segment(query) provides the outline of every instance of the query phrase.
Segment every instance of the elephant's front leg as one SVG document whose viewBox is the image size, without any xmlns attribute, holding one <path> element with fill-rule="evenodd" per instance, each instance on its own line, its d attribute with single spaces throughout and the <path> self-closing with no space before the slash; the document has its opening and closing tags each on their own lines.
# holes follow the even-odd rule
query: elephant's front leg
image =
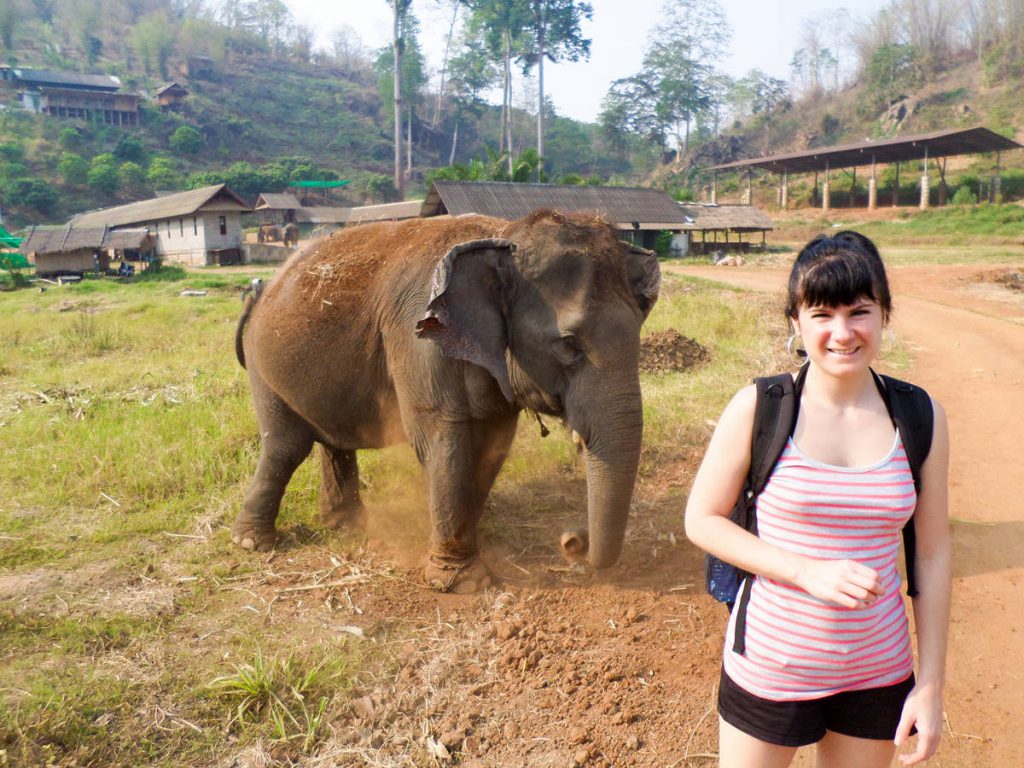
<svg viewBox="0 0 1024 768">
<path fill-rule="evenodd" d="M 516 419 L 514 415 L 491 421 L 473 421 L 445 424 L 429 439 L 423 457 L 428 480 L 428 499 L 432 528 L 430 551 L 425 571 L 427 581 L 435 590 L 471 593 L 487 588 L 493 581 L 486 567 L 479 559 L 477 527 L 484 503 L 514 436 Z"/>
<path fill-rule="evenodd" d="M 320 444 L 319 449 L 321 464 L 321 483 L 318 501 L 319 518 L 327 528 L 338 529 L 348 524 L 362 525 L 365 521 L 365 511 L 359 494 L 359 476 L 356 452 L 352 450 L 338 450 Z"/>
</svg>

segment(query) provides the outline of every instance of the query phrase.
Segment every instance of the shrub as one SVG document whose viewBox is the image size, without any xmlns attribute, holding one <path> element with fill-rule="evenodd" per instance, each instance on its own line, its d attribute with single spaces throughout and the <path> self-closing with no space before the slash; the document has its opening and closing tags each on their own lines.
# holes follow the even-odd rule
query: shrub
<svg viewBox="0 0 1024 768">
<path fill-rule="evenodd" d="M 140 139 L 131 134 L 123 134 L 118 140 L 113 154 L 116 159 L 123 162 L 134 162 L 140 164 L 146 163 L 146 150 Z"/>
<path fill-rule="evenodd" d="M 177 128 L 171 136 L 169 142 L 172 149 L 178 154 L 192 156 L 197 154 L 201 149 L 203 144 L 201 134 L 194 127 L 183 125 Z"/>
<path fill-rule="evenodd" d="M 154 157 L 150 163 L 146 176 L 147 180 L 155 189 L 168 190 L 181 189 L 183 184 L 182 176 L 178 171 L 174 159 L 166 157 Z"/>
<path fill-rule="evenodd" d="M 977 197 L 970 187 L 965 185 L 959 187 L 953 196 L 951 202 L 954 205 L 973 205 L 978 202 Z"/>
<path fill-rule="evenodd" d="M 21 177 L 8 182 L 4 188 L 4 198 L 8 205 L 12 204 L 32 209 L 44 215 L 50 214 L 56 209 L 59 198 L 55 190 L 46 180 L 36 177 Z"/>
<path fill-rule="evenodd" d="M 71 127 L 65 127 L 60 130 L 58 137 L 58 142 L 63 149 L 70 150 L 80 147 L 82 138 L 78 129 Z"/>
<path fill-rule="evenodd" d="M 112 196 L 117 190 L 119 183 L 118 170 L 115 157 L 107 152 L 93 157 L 87 177 L 88 186 L 96 190 Z"/>
<path fill-rule="evenodd" d="M 57 169 L 61 177 L 66 184 L 81 186 L 86 184 L 88 180 L 88 175 L 90 168 L 89 163 L 77 153 L 66 151 L 62 153 Z"/>
</svg>

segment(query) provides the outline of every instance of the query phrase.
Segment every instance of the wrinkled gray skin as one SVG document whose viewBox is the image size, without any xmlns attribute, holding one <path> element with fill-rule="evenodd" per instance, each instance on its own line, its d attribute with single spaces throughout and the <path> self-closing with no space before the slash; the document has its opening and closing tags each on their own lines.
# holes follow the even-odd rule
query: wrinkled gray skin
<svg viewBox="0 0 1024 768">
<path fill-rule="evenodd" d="M 237 353 L 249 375 L 261 437 L 261 457 L 232 530 L 232 540 L 246 549 L 269 550 L 276 542 L 275 521 L 288 478 L 318 442 L 323 469 L 318 512 L 323 523 L 335 528 L 362 517 L 356 450 L 409 441 L 425 470 L 432 532 L 425 575 L 435 589 L 469 592 L 488 586 L 491 580 L 478 555 L 477 526 L 487 495 L 513 441 L 519 411 L 527 409 L 563 419 L 581 437 L 587 473 L 589 529 L 562 535 L 563 553 L 599 568 L 613 565 L 620 555 L 636 476 L 642 439 L 642 407 L 638 371 L 640 328 L 656 299 L 661 275 L 654 254 L 621 243 L 610 226 L 598 219 L 537 211 L 515 223 L 475 216 L 419 220 L 348 228 L 297 252 L 265 290 L 249 297 L 238 328 Z"/>
</svg>

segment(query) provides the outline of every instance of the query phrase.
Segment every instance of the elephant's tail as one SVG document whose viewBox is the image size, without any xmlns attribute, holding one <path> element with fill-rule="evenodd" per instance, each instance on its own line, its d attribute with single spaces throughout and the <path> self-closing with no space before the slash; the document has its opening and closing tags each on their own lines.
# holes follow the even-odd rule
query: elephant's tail
<svg viewBox="0 0 1024 768">
<path fill-rule="evenodd" d="M 254 278 L 242 293 L 243 309 L 236 331 L 235 344 L 236 356 L 242 368 L 246 368 L 243 342 L 244 328 L 254 306 L 261 296 L 264 286 L 263 280 L 259 278 Z"/>
</svg>

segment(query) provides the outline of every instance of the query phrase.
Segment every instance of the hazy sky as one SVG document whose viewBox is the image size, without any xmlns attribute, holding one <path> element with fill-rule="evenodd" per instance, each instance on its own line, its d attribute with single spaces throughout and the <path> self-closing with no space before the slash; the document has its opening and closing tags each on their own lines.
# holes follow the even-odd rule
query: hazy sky
<svg viewBox="0 0 1024 768">
<path fill-rule="evenodd" d="M 592 21 L 585 23 L 584 34 L 592 40 L 590 61 L 573 64 L 545 65 L 545 90 L 559 114 L 586 121 L 595 121 L 602 100 L 613 80 L 634 74 L 640 69 L 647 32 L 658 23 L 663 0 L 591 0 L 594 11 Z M 755 67 L 776 78 L 789 80 L 792 54 L 799 47 L 804 19 L 814 18 L 821 24 L 826 42 L 834 39 L 834 28 L 842 17 L 840 9 L 846 8 L 853 19 L 863 19 L 887 4 L 887 0 L 811 0 L 719 0 L 732 30 L 732 41 L 717 65 L 728 74 L 739 77 Z M 344 24 L 353 28 L 372 51 L 390 43 L 391 13 L 387 0 L 344 0 L 332 3 L 321 0 L 285 0 L 298 21 L 315 28 L 320 44 L 324 46 L 334 30 Z M 421 23 L 421 39 L 431 70 L 440 67 L 447 24 L 436 0 L 413 0 L 413 9 Z"/>
</svg>

